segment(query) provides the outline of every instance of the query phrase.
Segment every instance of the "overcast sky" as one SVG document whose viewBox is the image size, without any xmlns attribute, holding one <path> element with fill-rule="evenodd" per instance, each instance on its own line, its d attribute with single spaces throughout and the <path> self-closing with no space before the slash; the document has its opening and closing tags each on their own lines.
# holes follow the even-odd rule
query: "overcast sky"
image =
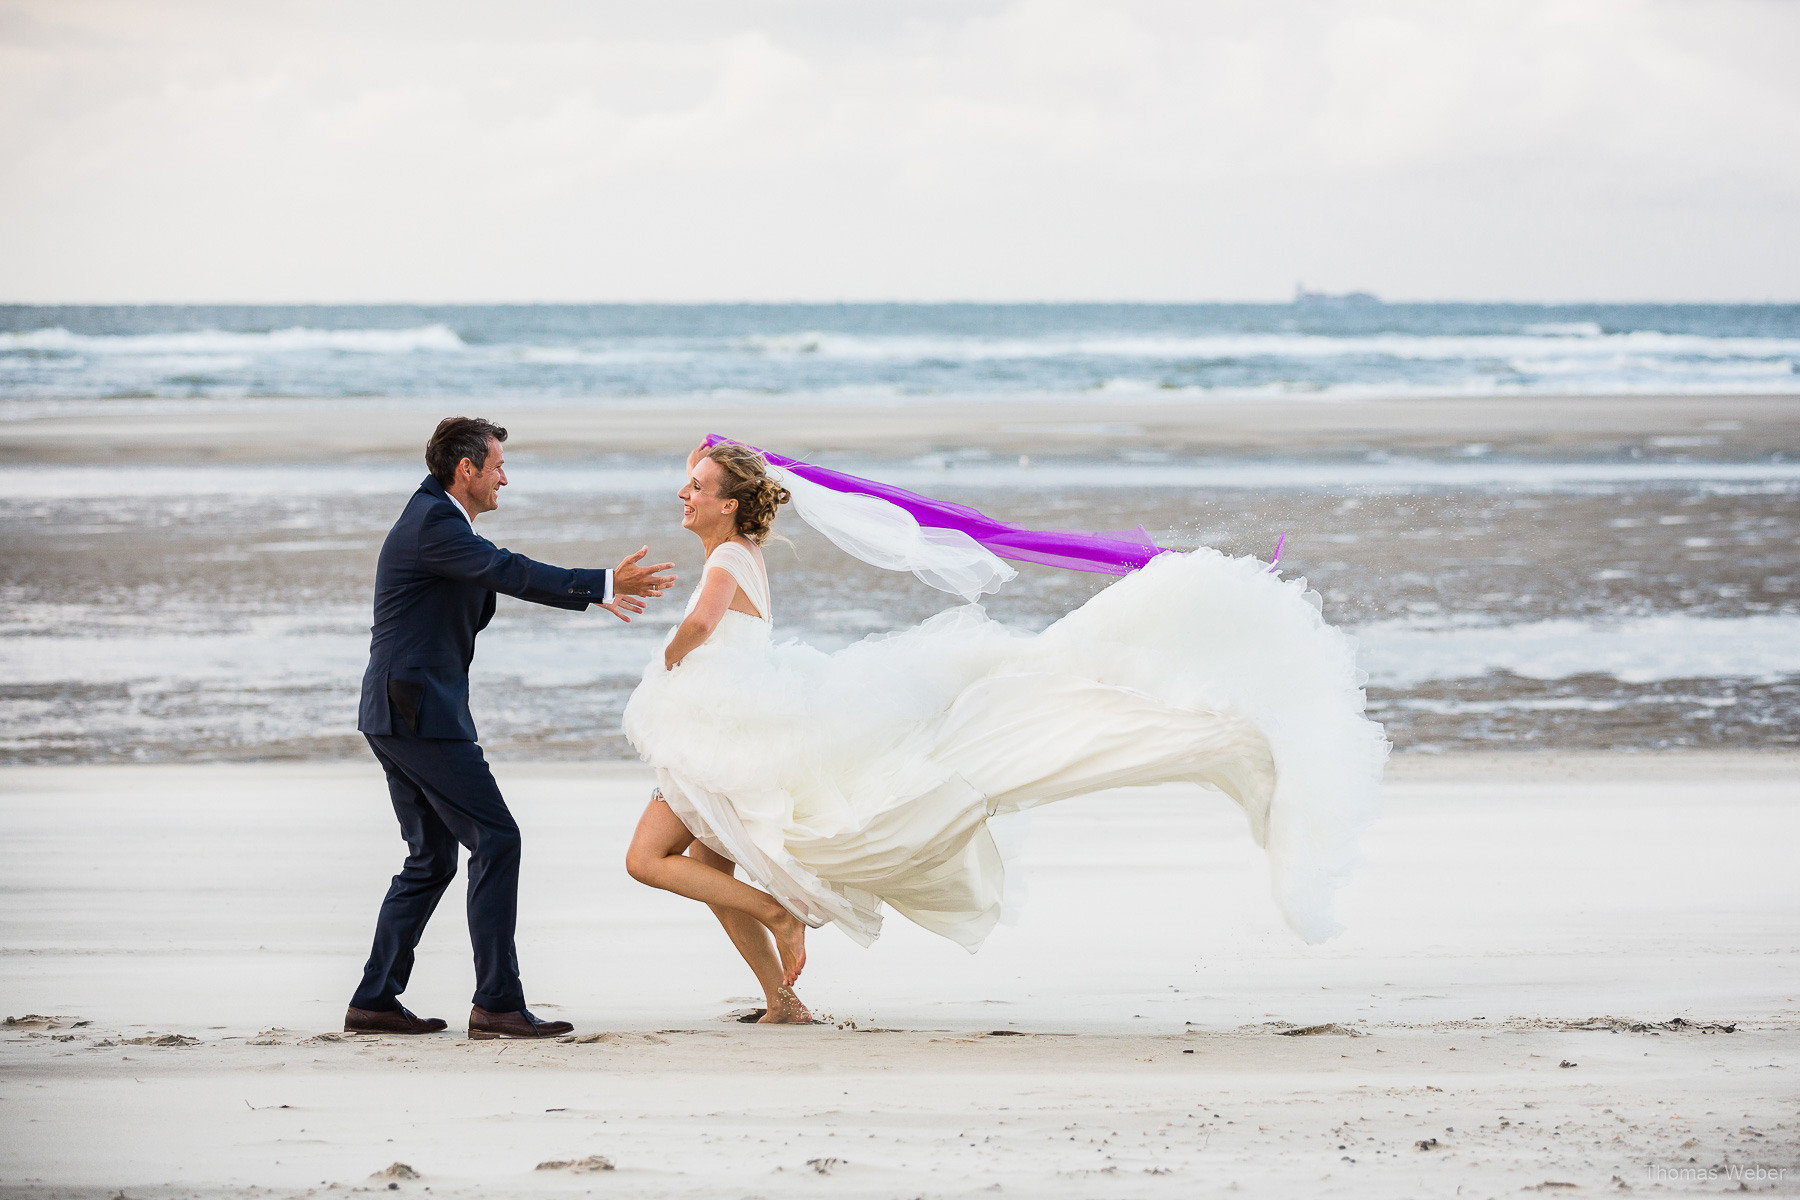
<svg viewBox="0 0 1800 1200">
<path fill-rule="evenodd" d="M 1800 299 L 1800 2 L 1780 0 L 576 0 L 487 2 L 0 0 L 0 301 L 512 301 L 784 299 L 1278 299 L 1305 284 L 1416 299 Z"/>
</svg>

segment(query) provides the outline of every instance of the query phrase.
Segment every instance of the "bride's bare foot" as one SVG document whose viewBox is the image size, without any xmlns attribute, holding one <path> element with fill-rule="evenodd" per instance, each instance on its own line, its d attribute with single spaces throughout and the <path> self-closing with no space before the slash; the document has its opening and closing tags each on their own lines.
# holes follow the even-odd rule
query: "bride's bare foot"
<svg viewBox="0 0 1800 1200">
<path fill-rule="evenodd" d="M 811 1013 L 798 998 L 791 988 L 784 986 L 776 990 L 775 999 L 758 1023 L 794 1024 L 810 1024 L 814 1023 Z"/>
<path fill-rule="evenodd" d="M 784 975 L 783 982 L 786 987 L 791 987 L 801 974 L 806 961 L 805 936 L 807 926 L 796 917 L 783 909 L 777 921 L 765 923 L 775 941 Z"/>
</svg>

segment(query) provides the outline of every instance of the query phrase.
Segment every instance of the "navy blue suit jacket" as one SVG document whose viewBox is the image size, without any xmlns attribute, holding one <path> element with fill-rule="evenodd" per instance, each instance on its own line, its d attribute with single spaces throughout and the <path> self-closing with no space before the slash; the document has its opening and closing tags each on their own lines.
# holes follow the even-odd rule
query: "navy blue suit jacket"
<svg viewBox="0 0 1800 1200">
<path fill-rule="evenodd" d="M 578 611 L 602 600 L 606 585 L 606 570 L 559 568 L 499 548 L 476 533 L 441 484 L 427 476 L 384 541 L 377 566 L 370 659 L 363 681 L 358 729 L 367 734 L 392 735 L 400 723 L 421 737 L 473 741 L 478 736 L 468 706 L 468 674 L 477 634 L 495 613 L 497 592 L 544 605 Z"/>
</svg>

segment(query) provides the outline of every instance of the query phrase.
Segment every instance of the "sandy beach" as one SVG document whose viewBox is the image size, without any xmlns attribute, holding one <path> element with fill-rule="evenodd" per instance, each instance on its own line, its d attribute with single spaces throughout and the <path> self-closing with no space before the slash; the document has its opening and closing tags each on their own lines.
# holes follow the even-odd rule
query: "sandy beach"
<svg viewBox="0 0 1800 1200">
<path fill-rule="evenodd" d="M 1307 948 L 1278 924 L 1259 854 L 1225 801 L 1179 787 L 1087 797 L 1032 814 L 1020 863 L 1029 892 L 1021 917 L 974 957 L 895 918 L 870 952 L 821 930 L 800 992 L 828 1022 L 812 1028 L 758 1029 L 729 1020 L 749 1003 L 748 978 L 703 909 L 631 883 L 619 861 L 648 779 L 632 764 L 502 763 L 497 769 L 526 835 L 520 954 L 534 1007 L 576 1023 L 576 1040 L 548 1045 L 465 1042 L 468 953 L 454 888 L 427 936 L 407 1002 L 453 1028 L 422 1039 L 344 1038 L 336 1032 L 379 896 L 402 853 L 373 763 L 16 767 L 0 772 L 4 824 L 0 1070 L 0 1195 L 26 1197 L 294 1196 L 371 1189 L 441 1196 L 1189 1196 L 1222 1193 L 1375 1197 L 1560 1191 L 1800 1191 L 1800 882 L 1780 866 L 1800 839 L 1800 757 L 1780 753 L 1414 756 L 1397 760 L 1361 873 L 1339 899 L 1347 933 Z M 596 1156 L 614 1169 L 539 1168 Z"/>
<path fill-rule="evenodd" d="M 342 456 L 417 455 L 425 427 L 450 411 L 476 410 L 513 430 L 512 452 L 548 458 L 680 454 L 710 431 L 799 452 L 838 451 L 898 456 L 974 447 L 1000 454 L 1091 455 L 1148 448 L 1180 454 L 1337 455 L 1375 450 L 1431 455 L 1481 445 L 1486 453 L 1581 457 L 1645 451 L 1724 460 L 1800 451 L 1795 431 L 1800 395 L 1602 395 L 1358 399 L 1290 397 L 1276 400 L 1071 398 L 1025 394 L 999 400 L 982 396 L 871 399 L 833 404 L 775 399 L 720 404 L 682 398 L 549 404 L 515 400 L 401 399 L 350 402 L 329 400 L 41 402 L 0 425 L 0 462 L 286 462 Z M 1654 446 L 1655 438 L 1685 439 L 1674 445 Z"/>
</svg>

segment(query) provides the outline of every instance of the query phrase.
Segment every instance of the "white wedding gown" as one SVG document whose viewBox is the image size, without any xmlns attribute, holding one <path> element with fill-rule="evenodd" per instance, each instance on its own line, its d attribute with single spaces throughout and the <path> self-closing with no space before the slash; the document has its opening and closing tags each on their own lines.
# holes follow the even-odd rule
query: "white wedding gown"
<svg viewBox="0 0 1800 1200">
<path fill-rule="evenodd" d="M 656 773 L 663 796 L 691 831 L 812 927 L 832 922 L 864 946 L 879 934 L 882 905 L 975 951 L 1000 917 L 1005 868 L 985 818 L 1110 788 L 1192 780 L 1229 797 L 1244 810 L 1252 837 L 1268 854 L 1276 903 L 1295 932 L 1314 942 L 1337 932 L 1330 899 L 1354 864 L 1356 838 L 1374 818 L 1387 743 L 1379 726 L 1365 718 L 1353 640 L 1322 622 L 1317 595 L 1266 572 L 1265 563 L 1206 550 L 1160 555 L 1037 635 L 991 621 L 977 603 L 951 608 L 909 630 L 872 637 L 829 655 L 798 642 L 773 643 L 768 578 L 758 551 L 726 542 L 705 563 L 730 573 L 762 617 L 729 610 L 709 640 L 669 672 L 658 654 L 625 708 L 623 732 Z"/>
</svg>

